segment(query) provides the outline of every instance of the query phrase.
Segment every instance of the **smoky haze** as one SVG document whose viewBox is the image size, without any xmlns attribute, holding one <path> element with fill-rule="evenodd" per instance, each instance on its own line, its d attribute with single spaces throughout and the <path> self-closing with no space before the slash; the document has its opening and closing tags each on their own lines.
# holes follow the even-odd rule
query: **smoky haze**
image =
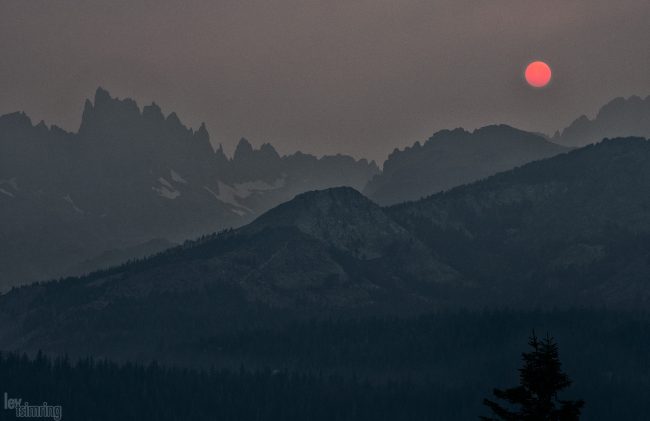
<svg viewBox="0 0 650 421">
<path fill-rule="evenodd" d="M 257 145 L 269 141 L 282 152 L 301 150 L 318 154 L 339 152 L 382 160 L 393 148 L 426 138 L 435 130 L 460 126 L 472 128 L 491 123 L 507 123 L 529 130 L 552 132 L 584 113 L 593 114 L 600 105 L 614 97 L 650 93 L 650 55 L 647 48 L 650 5 L 647 0 L 505 0 L 483 1 L 453 0 L 250 0 L 127 1 L 61 0 L 1 0 L 0 5 L 0 114 L 24 109 L 33 119 L 77 130 L 84 100 L 100 85 L 121 97 L 133 97 L 142 105 L 155 100 L 168 113 L 175 110 L 184 122 L 195 127 L 205 120 L 213 143 L 223 143 L 228 152 L 242 135 Z M 549 87 L 539 91 L 525 86 L 522 75 L 525 64 L 535 58 L 549 62 L 556 76 Z"/>
</svg>

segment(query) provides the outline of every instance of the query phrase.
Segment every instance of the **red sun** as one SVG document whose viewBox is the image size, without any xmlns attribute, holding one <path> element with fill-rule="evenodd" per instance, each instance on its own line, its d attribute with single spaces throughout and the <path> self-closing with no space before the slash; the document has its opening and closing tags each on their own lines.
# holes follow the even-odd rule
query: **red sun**
<svg viewBox="0 0 650 421">
<path fill-rule="evenodd" d="M 541 61 L 534 61 L 528 65 L 525 71 L 525 77 L 528 84 L 536 88 L 541 88 L 547 85 L 550 81 L 552 76 L 552 72 L 549 66 L 545 62 Z"/>
</svg>

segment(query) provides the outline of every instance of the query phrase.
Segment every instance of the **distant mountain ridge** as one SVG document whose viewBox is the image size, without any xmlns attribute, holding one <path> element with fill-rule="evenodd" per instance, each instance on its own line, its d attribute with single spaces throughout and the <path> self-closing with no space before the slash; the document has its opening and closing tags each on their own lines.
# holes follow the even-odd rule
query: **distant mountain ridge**
<svg viewBox="0 0 650 421">
<path fill-rule="evenodd" d="M 439 131 L 423 143 L 418 142 L 401 150 L 395 149 L 384 162 L 383 171 L 375 176 L 363 190 L 364 194 L 381 205 L 389 205 L 411 200 L 415 200 L 496 174 L 533 161 L 546 158 L 575 148 L 598 142 L 605 138 L 627 137 L 631 136 L 650 137 L 650 97 L 632 96 L 628 98 L 616 98 L 601 107 L 595 118 L 591 119 L 583 115 L 566 128 L 550 137 L 543 134 L 528 132 L 505 125 L 486 126 L 470 132 L 461 128 Z"/>
<path fill-rule="evenodd" d="M 165 116 L 155 102 L 140 109 L 134 100 L 113 98 L 105 89 L 98 88 L 93 101 L 85 101 L 82 120 L 78 133 L 71 133 L 54 126 L 48 128 L 43 122 L 34 125 L 23 112 L 0 116 L 0 217 L 3 221 L 0 236 L 6 249 L 0 255 L 0 288 L 24 282 L 66 275 L 87 266 L 96 257 L 109 250 L 135 250 L 140 245 L 157 238 L 175 242 L 225 228 L 242 225 L 266 210 L 304 191 L 342 185 L 360 188 L 379 171 L 375 163 L 340 155 L 319 158 L 300 153 L 281 157 L 269 143 L 256 150 L 245 138 L 241 140 L 232 158 L 228 158 L 221 149 L 213 150 L 205 124 L 194 130 L 184 126 L 174 112 Z"/>
<path fill-rule="evenodd" d="M 381 208 L 351 188 L 343 187 L 305 193 L 269 211 L 244 227 L 207 236 L 148 258 L 88 276 L 18 288 L 0 297 L 0 347 L 7 349 L 38 349 L 112 355 L 152 351 L 156 343 L 170 346 L 228 329 L 270 324 L 298 317 L 339 317 L 381 313 L 404 314 L 446 309 L 495 307 L 536 308 L 608 307 L 614 309 L 646 309 L 650 299 L 650 196 L 638 193 L 650 190 L 650 141 L 642 138 L 613 139 L 533 163 L 414 202 Z"/>
<path fill-rule="evenodd" d="M 436 133 L 423 144 L 417 142 L 411 147 L 400 150 L 395 149 L 384 163 L 383 172 L 375 176 L 362 191 L 369 197 L 383 206 L 417 199 L 464 184 L 469 183 L 532 161 L 549 157 L 569 150 L 550 142 L 542 136 L 516 129 L 506 125 L 485 126 L 470 133 L 463 129 L 443 130 Z"/>
<path fill-rule="evenodd" d="M 634 95 L 628 98 L 618 97 L 604 105 L 593 120 L 584 115 L 581 116 L 564 129 L 556 133 L 551 140 L 560 144 L 572 147 L 578 147 L 597 142 L 604 138 L 632 136 L 650 137 L 650 96 L 643 98 Z"/>
</svg>

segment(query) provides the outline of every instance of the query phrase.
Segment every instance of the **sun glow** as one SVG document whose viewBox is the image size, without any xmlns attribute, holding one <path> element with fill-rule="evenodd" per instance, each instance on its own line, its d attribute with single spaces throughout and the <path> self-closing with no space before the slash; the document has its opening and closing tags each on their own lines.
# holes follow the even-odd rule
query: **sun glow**
<svg viewBox="0 0 650 421">
<path fill-rule="evenodd" d="M 541 61 L 534 61 L 528 65 L 525 71 L 525 76 L 526 80 L 530 86 L 537 88 L 541 88 L 546 86 L 550 81 L 552 76 L 552 72 L 549 66 L 545 62 Z"/>
</svg>

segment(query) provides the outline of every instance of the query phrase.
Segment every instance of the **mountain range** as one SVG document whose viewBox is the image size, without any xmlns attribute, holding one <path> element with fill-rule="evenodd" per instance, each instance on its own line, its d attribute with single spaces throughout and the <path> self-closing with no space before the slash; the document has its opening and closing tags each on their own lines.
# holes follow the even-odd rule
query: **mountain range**
<svg viewBox="0 0 650 421">
<path fill-rule="evenodd" d="M 650 191 L 650 141 L 640 138 L 620 138 L 574 150 L 413 202 L 382 208 L 348 186 L 304 193 L 270 210 L 246 226 L 203 237 L 148 258 L 86 276 L 18 288 L 0 297 L 0 346 L 4 349 L 35 349 L 122 357 L 169 347 L 222 331 L 307 316 L 319 317 L 385 313 L 404 314 L 449 309 L 506 306 L 511 308 L 606 307 L 617 309 L 644 309 L 650 300 L 650 198 L 641 192 Z"/>
<path fill-rule="evenodd" d="M 414 200 L 464 184 L 478 180 L 532 161 L 545 158 L 567 151 L 568 149 L 547 140 L 541 135 L 531 133 L 516 129 L 506 125 L 497 125 L 480 128 L 472 132 L 461 129 L 439 131 L 422 144 L 418 142 L 403 150 L 394 150 L 384 163 L 382 173 L 376 175 L 363 190 L 364 194 L 379 204 L 390 205 L 409 200 Z"/>
<path fill-rule="evenodd" d="M 546 158 L 579 147 L 598 142 L 605 138 L 626 137 L 631 136 L 650 137 L 650 96 L 643 99 L 637 96 L 626 98 L 618 97 L 601 107 L 593 120 L 583 115 L 566 128 L 557 132 L 551 137 L 541 134 L 524 131 L 505 125 L 488 126 L 469 132 L 461 128 L 439 131 L 423 143 L 417 142 L 402 150 L 395 149 L 384 162 L 382 172 L 374 176 L 364 189 L 364 194 L 379 204 L 388 205 L 421 198 L 496 174 L 533 161 Z"/>
<path fill-rule="evenodd" d="M 547 158 L 605 137 L 632 134 L 649 136 L 650 98 L 618 98 L 605 105 L 593 120 L 583 117 L 551 138 L 502 125 L 488 126 L 470 132 L 460 129 L 439 131 L 424 143 L 393 152 L 384 163 L 382 172 L 375 163 L 340 155 L 317 157 L 299 152 L 281 157 L 268 142 L 256 150 L 245 138 L 240 140 L 231 159 L 220 146 L 214 149 L 204 124 L 197 131 L 185 127 L 174 112 L 165 116 L 155 103 L 141 108 L 131 99 L 116 99 L 100 87 L 91 101 L 86 101 L 79 130 L 74 134 L 41 122 L 35 125 L 23 112 L 0 116 L 0 236 L 3 246 L 0 255 L 0 290 L 23 283 L 89 272 L 131 259 L 141 258 L 200 235 L 246 224 L 265 211 L 303 192 L 338 186 L 351 186 L 380 205 L 390 205 L 421 198 L 490 176 L 536 160 Z"/>
<path fill-rule="evenodd" d="M 571 147 L 579 147 L 598 142 L 604 138 L 631 136 L 650 137 L 650 96 L 643 98 L 635 95 L 627 98 L 619 97 L 612 100 L 600 108 L 595 118 L 591 119 L 584 115 L 581 116 L 561 131 L 557 131 L 551 139 L 554 142 Z"/>
<path fill-rule="evenodd" d="M 0 237 L 3 249 L 0 255 L 0 288 L 32 281 L 82 273 L 115 264 L 120 259 L 139 258 L 202 234 L 245 224 L 266 210 L 305 191 L 343 185 L 360 188 L 379 171 L 375 163 L 340 155 L 318 158 L 301 152 L 281 157 L 269 143 L 255 149 L 245 138 L 240 141 L 232 158 L 226 156 L 221 147 L 214 151 L 204 124 L 197 131 L 185 127 L 174 112 L 166 116 L 155 103 L 141 108 L 132 100 L 112 98 L 106 90 L 98 88 L 92 101 L 86 100 L 78 133 L 69 133 L 55 126 L 48 127 L 42 122 L 34 125 L 23 112 L 0 116 Z"/>
</svg>

